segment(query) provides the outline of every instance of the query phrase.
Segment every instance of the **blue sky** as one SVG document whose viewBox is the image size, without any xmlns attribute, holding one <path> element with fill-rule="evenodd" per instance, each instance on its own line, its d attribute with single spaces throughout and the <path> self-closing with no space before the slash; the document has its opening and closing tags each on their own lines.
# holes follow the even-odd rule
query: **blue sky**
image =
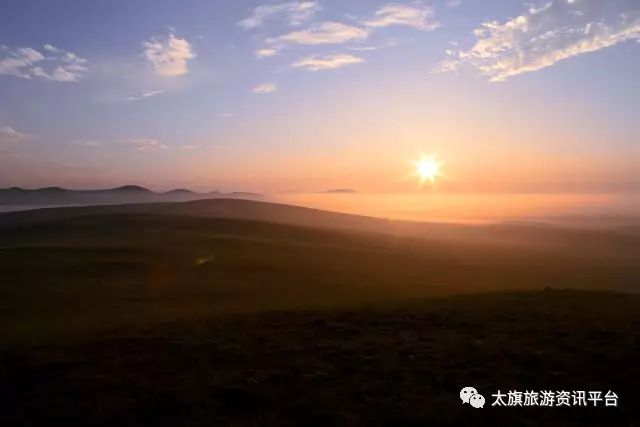
<svg viewBox="0 0 640 427">
<path fill-rule="evenodd" d="M 583 190 L 637 188 L 639 153 L 638 101 L 640 93 L 640 3 L 634 0 L 565 0 L 520 2 L 503 0 L 381 1 L 187 1 L 145 0 L 82 1 L 4 0 L 0 15 L 0 186 L 63 186 L 79 188 L 137 183 L 160 189 L 186 185 L 192 188 L 265 191 L 312 190 L 335 187 L 353 187 L 370 191 L 412 191 L 415 185 L 405 180 L 407 166 L 421 151 L 436 152 L 443 159 L 452 190 L 505 190 L 559 188 Z"/>
</svg>

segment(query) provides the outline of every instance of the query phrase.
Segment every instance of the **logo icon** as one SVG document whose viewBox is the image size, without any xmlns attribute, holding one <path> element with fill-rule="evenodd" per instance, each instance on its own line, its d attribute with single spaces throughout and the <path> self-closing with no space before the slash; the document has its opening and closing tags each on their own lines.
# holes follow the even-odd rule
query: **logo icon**
<svg viewBox="0 0 640 427">
<path fill-rule="evenodd" d="M 477 392 L 479 391 L 473 387 L 463 387 L 460 392 L 460 397 L 463 404 L 469 404 L 475 408 L 482 408 L 485 403 L 485 398 Z"/>
</svg>

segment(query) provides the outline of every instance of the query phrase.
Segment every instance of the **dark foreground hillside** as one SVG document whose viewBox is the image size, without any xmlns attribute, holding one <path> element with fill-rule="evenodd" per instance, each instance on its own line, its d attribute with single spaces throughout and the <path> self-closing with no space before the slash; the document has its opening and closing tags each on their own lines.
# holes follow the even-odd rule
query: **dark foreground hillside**
<svg viewBox="0 0 640 427">
<path fill-rule="evenodd" d="M 403 307 L 353 310 L 284 312 L 162 323 L 143 328 L 118 329 L 62 344 L 11 348 L 1 353 L 0 390 L 0 425 L 179 426 L 331 426 L 507 425 L 512 426 L 637 426 L 640 371 L 640 302 L 637 296 L 559 291 L 534 293 L 483 295 L 430 300 Z M 523 407 L 517 408 L 491 407 L 491 395 L 499 390 L 614 390 L 619 397 L 618 407 Z M 458 394 L 463 386 L 475 386 L 487 399 L 487 406 L 479 410 L 461 404 Z"/>
<path fill-rule="evenodd" d="M 409 228 L 393 225 L 386 228 L 381 220 L 257 202 L 221 200 L 189 203 L 52 209 L 0 215 L 0 338 L 4 341 L 35 341 L 85 333 L 106 328 L 186 317 L 279 309 L 330 308 L 466 293 L 554 288 L 635 292 L 640 281 L 640 235 L 612 230 L 567 230 L 534 226 L 502 226 L 486 227 L 413 225 Z M 282 223 L 259 221 L 254 218 L 277 219 Z M 350 225 L 360 231 L 346 231 Z"/>
<path fill-rule="evenodd" d="M 526 225 L 478 227 L 403 224 L 278 205 L 222 200 L 193 203 L 57 209 L 0 215 L 0 425 L 207 426 L 370 425 L 636 425 L 640 364 L 640 296 L 634 295 L 640 282 L 640 236 L 633 230 L 572 230 Z M 491 395 L 499 390 L 613 390 L 619 397 L 618 408 L 491 408 Z M 474 386 L 488 400 L 485 409 L 462 406 L 458 393 L 463 386 Z"/>
</svg>

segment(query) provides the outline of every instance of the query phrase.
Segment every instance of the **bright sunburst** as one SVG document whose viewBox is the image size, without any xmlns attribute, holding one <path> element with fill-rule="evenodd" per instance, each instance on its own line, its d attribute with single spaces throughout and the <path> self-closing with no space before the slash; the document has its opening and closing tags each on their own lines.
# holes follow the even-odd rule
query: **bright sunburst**
<svg viewBox="0 0 640 427">
<path fill-rule="evenodd" d="M 416 175 L 417 175 L 422 183 L 428 181 L 434 183 L 437 178 L 442 175 L 442 169 L 443 163 L 441 162 L 433 156 L 422 155 L 418 161 L 414 162 L 415 170 Z"/>
</svg>

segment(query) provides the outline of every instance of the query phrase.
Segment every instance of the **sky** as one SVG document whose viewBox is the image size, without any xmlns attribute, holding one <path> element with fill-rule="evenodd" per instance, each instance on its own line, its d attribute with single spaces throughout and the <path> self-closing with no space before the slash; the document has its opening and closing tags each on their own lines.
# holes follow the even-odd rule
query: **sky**
<svg viewBox="0 0 640 427">
<path fill-rule="evenodd" d="M 423 154 L 435 156 L 443 163 L 442 175 L 435 184 L 443 192 L 587 192 L 640 191 L 640 0 L 439 0 L 435 1 L 317 0 L 286 1 L 158 0 L 4 0 L 0 6 L 0 186 L 91 188 L 136 184 L 160 190 L 182 187 L 203 190 L 274 192 L 310 192 L 349 187 L 364 192 L 420 192 L 411 164 Z"/>
</svg>

